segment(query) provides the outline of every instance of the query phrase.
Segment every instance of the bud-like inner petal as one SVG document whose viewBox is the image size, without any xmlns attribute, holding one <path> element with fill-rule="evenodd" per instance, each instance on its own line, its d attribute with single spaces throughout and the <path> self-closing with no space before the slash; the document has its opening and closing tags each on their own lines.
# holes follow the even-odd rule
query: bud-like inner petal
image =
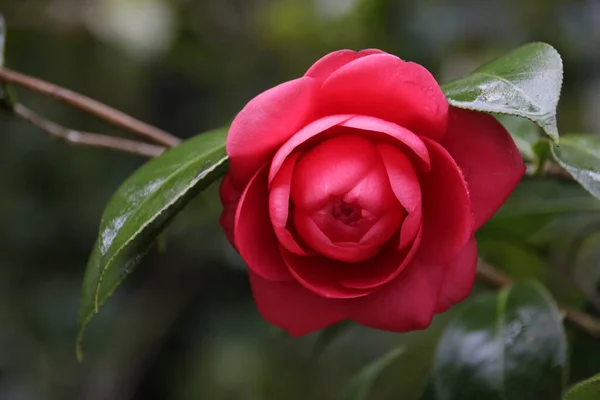
<svg viewBox="0 0 600 400">
<path fill-rule="evenodd" d="M 357 262 L 365 260 L 377 254 L 381 246 L 399 230 L 406 213 L 396 198 L 390 186 L 388 175 L 376 146 L 367 138 L 354 134 L 342 134 L 322 142 L 307 152 L 298 160 L 292 181 L 291 195 L 294 206 L 294 223 L 297 231 L 303 240 L 317 252 L 325 256 L 345 262 Z"/>
</svg>

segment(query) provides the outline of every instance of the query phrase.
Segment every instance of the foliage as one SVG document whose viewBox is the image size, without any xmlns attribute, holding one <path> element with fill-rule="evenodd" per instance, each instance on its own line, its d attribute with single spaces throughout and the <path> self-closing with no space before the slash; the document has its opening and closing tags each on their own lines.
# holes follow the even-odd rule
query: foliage
<svg viewBox="0 0 600 400">
<path fill-rule="evenodd" d="M 557 107 L 576 108 L 572 90 L 567 90 L 559 107 L 563 62 L 552 46 L 538 42 L 519 47 L 442 86 L 452 106 L 493 113 L 510 131 L 528 165 L 529 175 L 510 199 L 478 235 L 480 256 L 517 281 L 535 280 L 541 283 L 520 283 L 491 295 L 478 286 L 466 304 L 440 317 L 428 331 L 405 335 L 386 335 L 343 324 L 327 329 L 313 343 L 310 338 L 295 342 L 271 334 L 248 305 L 250 296 L 239 258 L 224 243 L 215 222 L 219 208 L 213 184 L 226 172 L 225 129 L 199 134 L 141 166 L 114 156 L 95 158 L 92 152 L 79 156 L 47 144 L 36 136 L 2 135 L 7 150 L 0 158 L 13 168 L 21 166 L 18 190 L 5 190 L 1 199 L 7 220 L 0 269 L 0 319 L 6 327 L 23 327 L 35 316 L 41 334 L 18 335 L 0 327 L 0 348 L 45 348 L 45 340 L 60 343 L 60 351 L 44 351 L 25 365 L 43 365 L 47 356 L 62 374 L 59 380 L 86 380 L 68 375 L 78 367 L 53 362 L 64 359 L 75 335 L 81 339 L 87 322 L 112 295 L 88 333 L 86 354 L 91 375 L 99 388 L 103 371 L 111 371 L 107 392 L 125 390 L 124 399 L 139 386 L 150 392 L 165 380 L 169 398 L 295 398 L 418 399 L 560 399 L 573 400 L 597 398 L 598 377 L 572 384 L 600 370 L 599 349 L 585 342 L 584 351 L 590 359 L 584 374 L 578 366 L 582 356 L 567 354 L 566 346 L 583 344 L 581 331 L 565 336 L 557 302 L 593 313 L 597 307 L 599 212 L 600 143 L 590 134 L 558 134 Z M 76 74 L 62 72 L 60 46 L 41 35 L 38 50 L 48 44 L 49 64 L 31 62 L 25 53 L 8 52 L 8 62 L 40 74 L 74 85 L 83 85 L 97 96 L 112 99 L 118 106 L 135 110 L 138 104 L 145 104 L 147 117 L 172 130 L 206 130 L 227 121 L 249 95 L 297 73 L 306 60 L 314 58 L 330 47 L 381 47 L 428 64 L 441 63 L 439 69 L 450 75 L 442 50 L 451 39 L 441 28 L 422 33 L 419 41 L 396 42 L 406 35 L 403 14 L 422 19 L 436 14 L 435 6 L 421 4 L 414 9 L 394 1 L 357 2 L 353 10 L 320 18 L 302 4 L 289 0 L 254 11 L 242 9 L 240 15 L 258 15 L 254 26 L 232 11 L 220 23 L 204 24 L 202 18 L 231 3 L 212 1 L 180 9 L 181 33 L 161 62 L 189 80 L 159 79 L 151 68 L 136 68 L 137 62 L 112 54 L 112 48 L 102 43 L 90 51 L 73 39 L 67 54 L 87 53 L 95 67 L 87 74 L 83 55 Z M 123 181 L 106 206 L 85 274 L 78 327 L 73 327 L 76 284 L 81 281 L 81 268 L 101 206 L 108 192 Z M 501 53 L 499 48 L 479 49 L 476 41 L 453 47 L 457 53 L 478 53 L 467 66 Z M 26 274 L 40 277 L 36 291 L 10 287 Z M 33 40 L 16 30 L 7 45 L 28 48 Z M 159 238 L 167 238 L 169 251 L 160 259 L 150 250 Z M 588 53 L 574 47 L 562 51 L 566 65 Z M 89 130 L 105 128 L 67 113 L 67 117 Z M 54 208 L 41 213 L 35 187 L 42 187 L 44 200 Z M 568 132 L 586 128 L 564 113 Z M 145 90 L 161 92 L 153 97 L 143 90 L 141 81 L 163 82 Z M 0 364 L 0 398 L 10 391 L 4 386 L 4 366 Z M 66 264 L 55 252 L 77 249 Z M 108 330 L 106 321 L 118 319 L 119 329 Z M 15 123 L 4 119 L 1 126 L 12 133 Z M 111 352 L 99 351 L 107 346 L 104 336 L 112 337 Z M 31 266 L 45 264 L 53 259 L 49 272 Z M 551 29 L 544 38 L 560 46 Z M 1 171 L 3 182 L 12 182 L 7 168 Z M 4 314 L 5 304 L 15 304 L 13 313 Z M 113 84 L 105 85 L 100 76 L 112 76 Z M 65 276 L 63 283 L 51 284 L 55 276 Z M 576 79 L 567 77 L 565 87 L 572 88 Z M 158 348 L 156 361 L 147 355 Z M 159 279 L 150 279 L 155 271 L 162 271 Z M 24 360 L 30 355 L 19 353 L 14 358 Z M 197 99 L 190 85 L 203 93 Z M 99 394 L 92 385 L 83 391 Z M 64 112 L 49 106 L 47 113 Z M 123 173 L 136 167 L 128 179 Z M 31 222 L 44 216 L 47 222 Z M 454 18 L 463 27 L 463 18 Z M 81 182 L 71 191 L 72 182 Z"/>
</svg>

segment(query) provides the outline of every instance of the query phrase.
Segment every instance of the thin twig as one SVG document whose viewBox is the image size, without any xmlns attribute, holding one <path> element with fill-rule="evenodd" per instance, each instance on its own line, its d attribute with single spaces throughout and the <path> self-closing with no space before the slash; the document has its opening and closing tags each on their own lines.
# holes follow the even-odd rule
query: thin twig
<svg viewBox="0 0 600 400">
<path fill-rule="evenodd" d="M 564 315 L 565 321 L 571 325 L 581 330 L 594 338 L 600 338 L 600 321 L 582 311 L 563 304 L 559 304 L 559 309 Z M 493 287 L 500 288 L 509 286 L 513 284 L 513 280 L 509 277 L 501 272 L 495 269 L 484 261 L 480 260 L 478 266 L 478 276 L 484 281 Z"/>
<path fill-rule="evenodd" d="M 97 101 L 77 93 L 48 82 L 43 81 L 6 68 L 0 68 L 0 81 L 21 86 L 31 90 L 57 99 L 91 114 L 114 125 L 150 139 L 159 144 L 169 147 L 173 147 L 179 143 L 180 139 L 160 129 L 136 119 L 124 113 Z"/>
<path fill-rule="evenodd" d="M 69 143 L 91 147 L 111 149 L 147 157 L 156 157 L 163 153 L 166 149 L 165 147 L 148 144 L 143 142 L 92 133 L 86 133 L 74 130 L 64 127 L 37 114 L 21 104 L 17 103 L 12 106 L 12 113 L 56 138 L 63 140 Z"/>
</svg>

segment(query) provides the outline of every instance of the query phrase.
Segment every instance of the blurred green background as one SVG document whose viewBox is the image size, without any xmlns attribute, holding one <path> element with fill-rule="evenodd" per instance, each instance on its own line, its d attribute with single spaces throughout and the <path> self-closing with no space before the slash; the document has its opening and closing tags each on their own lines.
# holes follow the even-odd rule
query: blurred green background
<svg viewBox="0 0 600 400">
<path fill-rule="evenodd" d="M 280 400 L 338 399 L 349 376 L 393 347 L 406 346 L 406 352 L 379 380 L 371 399 L 418 399 L 426 379 L 439 330 L 455 310 L 439 317 L 428 331 L 398 335 L 352 326 L 315 361 L 311 359 L 316 334 L 293 340 L 263 321 L 254 308 L 241 260 L 226 242 L 216 222 L 220 211 L 215 187 L 198 199 L 175 221 L 166 234 L 166 253 L 152 252 L 97 316 L 88 329 L 85 363 L 76 363 L 75 342 L 78 301 L 83 273 L 105 203 L 121 182 L 145 160 L 138 157 L 66 145 L 5 114 L 0 117 L 0 400 L 69 399 L 118 400 L 140 399 Z M 556 47 L 564 58 L 565 78 L 559 113 L 560 132 L 600 132 L 600 1 L 551 0 L 460 0 L 456 1 L 348 0 L 0 0 L 0 9 L 9 24 L 6 66 L 83 93 L 184 138 L 227 123 L 254 94 L 302 74 L 315 60 L 333 49 L 377 47 L 427 66 L 441 83 L 460 76 L 484 62 L 529 41 L 545 41 Z M 595 312 L 597 279 L 599 274 L 600 216 L 572 205 L 594 202 L 576 186 L 563 182 L 526 180 L 505 210 L 480 233 L 481 254 L 516 277 L 542 279 L 559 299 Z M 37 112 L 69 127 L 92 132 L 122 134 L 111 127 L 63 105 L 19 89 L 18 99 Z M 600 345 L 571 331 L 572 379 L 581 379 L 600 371 Z"/>
</svg>

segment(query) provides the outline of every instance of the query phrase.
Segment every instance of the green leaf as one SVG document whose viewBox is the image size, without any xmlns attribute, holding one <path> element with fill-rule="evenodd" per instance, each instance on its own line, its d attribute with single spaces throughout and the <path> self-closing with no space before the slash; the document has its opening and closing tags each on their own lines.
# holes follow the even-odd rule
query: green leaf
<svg viewBox="0 0 600 400">
<path fill-rule="evenodd" d="M 561 142 L 559 146 L 552 146 L 552 154 L 557 163 L 562 167 L 569 172 L 570 175 L 596 198 L 600 198 L 600 137 L 595 135 L 583 134 L 571 134 L 562 138 Z"/>
<path fill-rule="evenodd" d="M 591 196 L 577 184 L 569 182 L 563 182 L 551 179 L 524 179 L 505 203 L 493 217 L 491 222 L 510 219 L 515 223 L 524 217 L 541 216 L 554 216 L 562 214 L 585 212 L 594 214 L 600 211 L 600 202 Z"/>
<path fill-rule="evenodd" d="M 529 120 L 522 118 L 509 115 L 496 115 L 496 119 L 500 122 L 511 135 L 518 149 L 525 159 L 531 161 L 536 160 L 536 153 L 533 147 L 540 139 L 540 129 L 535 123 Z"/>
<path fill-rule="evenodd" d="M 403 354 L 405 350 L 402 346 L 393 350 L 373 362 L 362 369 L 356 376 L 352 378 L 345 391 L 342 397 L 343 400 L 366 400 L 375 381 L 379 376 L 389 365 Z"/>
<path fill-rule="evenodd" d="M 527 118 L 537 123 L 548 135 L 557 144 L 559 136 L 556 122 L 556 110 L 560 94 L 563 76 L 562 61 L 557 51 L 551 46 L 545 43 L 530 43 L 519 48 L 480 67 L 466 76 L 448 83 L 442 86 L 450 104 L 456 107 L 479 111 L 512 115 Z"/>
<path fill-rule="evenodd" d="M 538 284 L 521 283 L 493 295 L 485 295 L 475 298 L 447 328 L 438 345 L 435 362 L 434 375 L 437 396 L 438 400 L 531 400 L 535 399 L 560 400 L 563 392 L 567 359 L 565 334 L 556 305 L 545 289 Z"/>
<path fill-rule="evenodd" d="M 85 272 L 79 316 L 77 351 L 81 359 L 81 345 L 86 324 L 122 281 L 133 269 L 154 243 L 156 238 L 176 214 L 195 196 L 224 174 L 227 166 L 227 157 L 225 149 L 226 129 L 220 129 L 199 135 L 186 141 L 145 164 L 126 180 L 109 201 L 101 219 L 99 233 Z"/>
<path fill-rule="evenodd" d="M 579 383 L 574 386 L 570 389 L 565 397 L 565 400 L 596 400 L 600 399 L 600 374 L 589 379 Z"/>
</svg>

